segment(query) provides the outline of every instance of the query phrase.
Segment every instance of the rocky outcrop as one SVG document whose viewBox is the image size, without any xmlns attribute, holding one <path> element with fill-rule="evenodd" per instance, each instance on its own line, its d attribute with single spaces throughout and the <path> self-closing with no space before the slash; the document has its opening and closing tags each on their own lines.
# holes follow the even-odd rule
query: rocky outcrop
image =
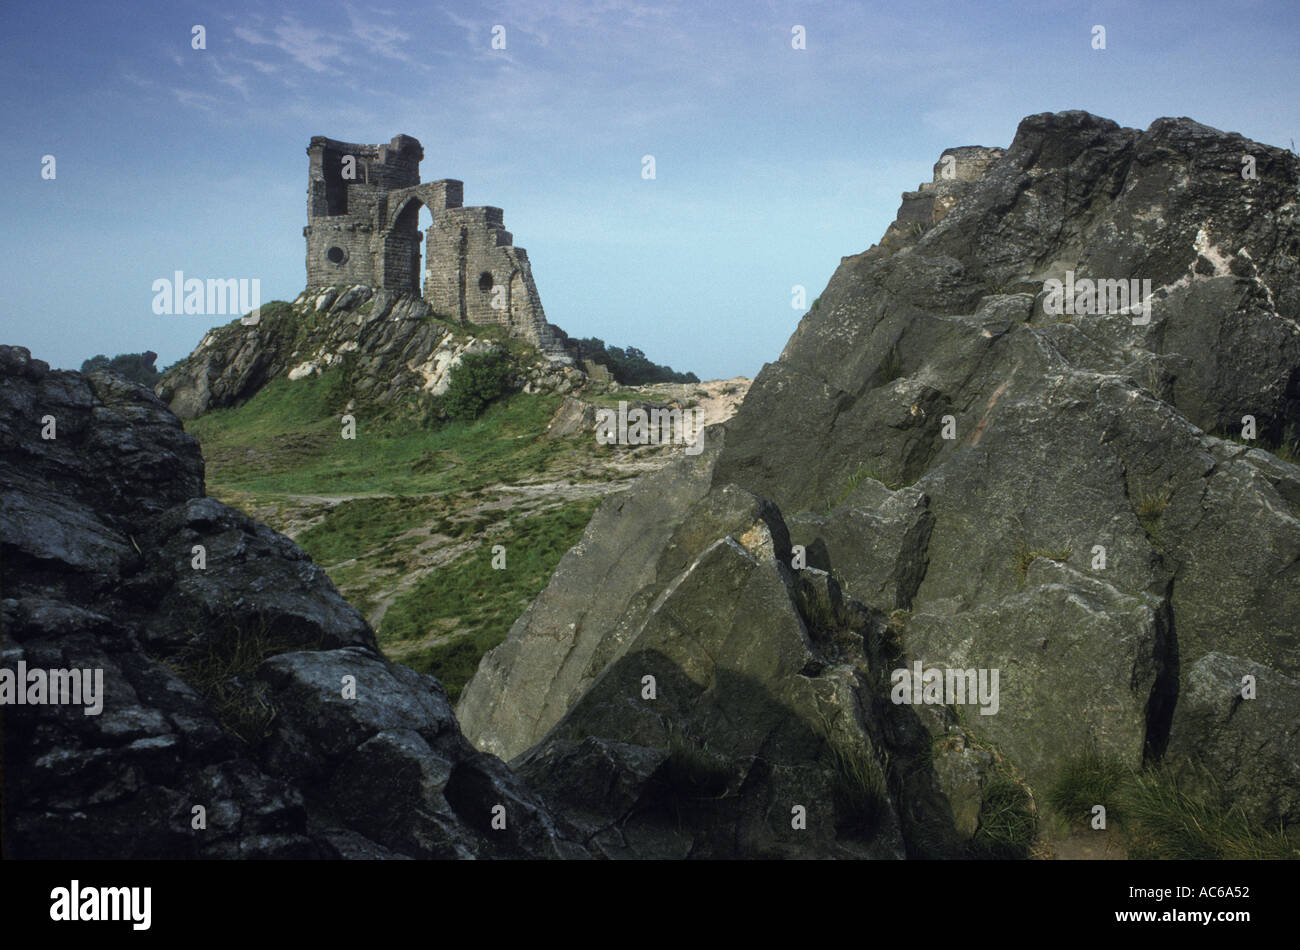
<svg viewBox="0 0 1300 950">
<path fill-rule="evenodd" d="M 1177 706 L 1170 757 L 1192 782 L 1211 780 L 1235 803 L 1273 828 L 1280 824 L 1292 826 L 1300 822 L 1300 721 L 1295 714 L 1300 707 L 1300 679 L 1284 676 L 1267 667 L 1242 658 L 1212 652 L 1197 660 L 1186 673 L 1186 687 Z"/>
<path fill-rule="evenodd" d="M 645 479 L 625 499 L 602 506 L 582 542 L 565 556 L 551 584 L 516 624 L 505 644 L 486 657 L 458 707 L 467 731 L 504 756 L 519 756 L 544 735 L 547 741 L 514 761 L 523 775 L 544 790 L 588 836 L 589 843 L 610 857 L 903 856 L 899 820 L 882 792 L 886 779 L 871 751 L 874 741 L 855 698 L 859 680 L 871 675 L 860 636 L 856 645 L 808 609 L 820 594 L 789 568 L 790 535 L 773 505 L 731 485 L 705 490 L 720 447 L 721 431 L 710 428 L 699 460 L 684 459 Z M 830 611 L 839 591 L 823 587 L 819 600 Z M 595 586 L 603 593 L 598 599 L 583 596 Z"/>
<path fill-rule="evenodd" d="M 904 246 L 921 233 L 940 221 L 966 191 L 971 183 L 982 178 L 990 166 L 1003 156 L 1004 149 L 967 146 L 946 149 L 934 167 L 932 181 L 922 183 L 916 192 L 903 192 L 902 201 L 896 219 L 887 230 L 881 241 L 882 246 L 893 247 Z"/>
<path fill-rule="evenodd" d="M 909 854 L 962 854 L 978 836 L 981 798 L 1000 775 L 1042 798 L 1070 758 L 1093 748 L 1133 766 L 1161 762 L 1209 786 L 1257 790 L 1239 801 L 1255 820 L 1296 824 L 1292 738 L 1281 714 L 1300 674 L 1300 468 L 1293 463 L 1300 431 L 1300 161 L 1292 154 L 1181 119 L 1161 119 L 1142 132 L 1079 111 L 1027 117 L 1007 150 L 956 150 L 958 176 L 868 251 L 845 259 L 778 359 L 761 371 L 723 439 L 605 503 L 551 582 L 462 694 L 458 710 L 470 738 L 546 784 L 597 847 L 614 854 L 894 853 L 896 825 Z M 996 703 L 911 704 L 891 697 L 891 672 L 913 668 L 999 674 Z M 866 833 L 835 784 L 848 771 L 884 796 Z M 1231 698 L 1247 673 L 1270 700 Z M 1281 743 L 1264 758 L 1241 758 L 1235 744 Z M 792 830 L 791 808 L 807 805 L 807 828 Z M 656 699 L 642 695 L 643 676 L 656 677 Z M 1252 156 L 1257 177 L 1242 176 L 1244 155 Z M 678 802 L 666 820 L 658 797 Z"/>
<path fill-rule="evenodd" d="M 275 378 L 298 382 L 335 369 L 343 378 L 346 399 L 378 407 L 418 403 L 420 397 L 441 395 L 449 387 L 451 371 L 466 353 L 487 351 L 498 346 L 493 340 L 474 335 L 472 326 L 458 330 L 448 321 L 436 319 L 429 304 L 418 296 L 394 294 L 359 285 L 308 289 L 291 304 L 275 302 L 262 306 L 255 324 L 237 320 L 208 332 L 188 358 L 169 370 L 154 391 L 182 419 L 194 418 L 209 410 L 242 405 Z M 583 387 L 587 376 L 567 362 L 555 362 L 539 352 L 532 363 L 522 368 L 515 386 L 529 392 L 551 391 L 568 392 Z"/>
<path fill-rule="evenodd" d="M 585 857 L 541 800 L 495 758 L 468 745 L 437 680 L 389 663 L 379 654 L 372 629 L 301 550 L 283 536 L 203 494 L 203 463 L 196 443 L 152 392 L 113 374 L 53 372 L 20 347 L 0 347 L 0 621 L 3 625 L 3 666 L 9 676 L 24 672 L 22 705 L 7 693 L 4 711 L 4 849 L 6 858 Z M 85 692 L 52 693 L 49 671 L 84 671 Z"/>
</svg>

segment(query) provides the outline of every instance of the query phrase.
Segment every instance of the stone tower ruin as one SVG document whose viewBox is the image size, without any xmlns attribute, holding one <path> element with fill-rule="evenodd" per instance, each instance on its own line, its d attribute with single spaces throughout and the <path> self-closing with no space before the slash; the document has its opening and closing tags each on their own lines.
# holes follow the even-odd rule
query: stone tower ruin
<svg viewBox="0 0 1300 950">
<path fill-rule="evenodd" d="M 305 228 L 307 288 L 360 284 L 392 293 L 423 297 L 436 313 L 470 324 L 501 326 L 513 335 L 527 339 L 555 359 L 568 361 L 562 332 L 547 323 L 524 248 L 514 247 L 511 233 L 505 230 L 500 207 L 463 207 L 463 182 L 450 179 L 421 184 L 418 166 L 425 155 L 420 141 L 408 135 L 398 135 L 385 145 L 354 144 L 316 135 L 309 142 L 308 224 Z M 423 235 L 418 229 L 420 206 L 429 208 L 433 223 Z M 426 247 L 424 274 L 420 274 L 420 242 Z"/>
</svg>

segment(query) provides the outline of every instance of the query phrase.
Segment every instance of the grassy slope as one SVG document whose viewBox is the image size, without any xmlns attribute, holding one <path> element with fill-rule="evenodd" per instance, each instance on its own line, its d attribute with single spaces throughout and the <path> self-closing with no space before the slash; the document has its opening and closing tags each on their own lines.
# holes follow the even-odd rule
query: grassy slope
<svg viewBox="0 0 1300 950">
<path fill-rule="evenodd" d="M 572 447 L 563 442 L 538 439 L 562 399 L 552 395 L 512 398 L 491 407 L 473 423 L 453 422 L 436 429 L 420 428 L 409 422 L 380 420 L 357 414 L 356 439 L 342 439 L 340 421 L 344 399 L 341 376 L 333 372 L 295 382 L 276 379 L 243 407 L 212 412 L 187 424 L 187 428 L 202 444 L 211 487 L 263 495 L 302 494 L 322 495 L 399 494 L 470 491 L 530 472 L 541 472 Z"/>
<path fill-rule="evenodd" d="M 355 440 L 342 439 L 340 419 L 347 396 L 342 373 L 334 371 L 301 381 L 275 380 L 243 407 L 212 412 L 186 425 L 203 446 L 209 493 L 297 535 L 298 542 L 330 575 L 345 596 L 369 615 L 383 598 L 387 611 L 378 625 L 381 643 L 394 659 L 440 677 L 454 698 L 472 674 L 482 654 L 503 639 L 514 619 L 544 586 L 560 557 L 580 537 L 600 494 L 616 486 L 593 445 L 576 440 L 546 440 L 540 437 L 563 397 L 518 395 L 493 405 L 477 420 L 431 428 L 357 413 Z M 595 477 L 595 493 L 583 498 L 543 497 L 525 505 L 494 504 L 494 486 L 576 477 Z M 303 526 L 292 517 L 303 510 L 304 495 L 329 499 Z M 493 570 L 491 548 L 498 543 L 506 548 L 506 570 Z"/>
</svg>

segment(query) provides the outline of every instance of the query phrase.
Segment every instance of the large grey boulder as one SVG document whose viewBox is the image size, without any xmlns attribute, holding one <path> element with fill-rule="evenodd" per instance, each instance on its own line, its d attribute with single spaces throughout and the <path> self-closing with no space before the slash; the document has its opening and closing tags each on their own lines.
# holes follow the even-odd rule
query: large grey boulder
<svg viewBox="0 0 1300 950">
<path fill-rule="evenodd" d="M 721 430 L 715 426 L 705 431 L 705 449 L 697 456 L 685 456 L 638 481 L 636 490 L 611 495 L 596 511 L 578 543 L 561 560 L 550 584 L 515 622 L 505 642 L 485 655 L 476 674 L 461 694 L 456 712 L 468 736 L 481 748 L 510 760 L 540 740 L 627 642 L 629 636 L 666 580 L 658 570 L 659 558 L 677 530 L 687 523 L 687 513 L 707 492 L 712 466 L 721 443 Z"/>
<path fill-rule="evenodd" d="M 729 693 L 688 692 L 701 652 L 713 664 L 727 639 L 712 631 L 750 597 L 747 649 L 765 657 L 789 634 L 749 588 L 725 586 L 740 575 L 732 529 L 688 531 L 691 507 L 726 490 L 772 506 L 813 569 L 833 573 L 869 673 L 842 684 L 856 709 L 860 746 L 891 762 L 889 792 L 910 853 L 951 853 L 978 832 L 980 800 L 996 767 L 1042 800 L 1068 757 L 1098 747 L 1130 764 L 1202 765 L 1231 788 L 1253 773 L 1224 754 L 1221 702 L 1207 699 L 1203 658 L 1223 653 L 1268 668 L 1277 698 L 1300 673 L 1300 469 L 1286 459 L 1300 448 L 1300 160 L 1293 154 L 1183 119 L 1159 119 L 1143 132 L 1080 111 L 1026 117 L 1008 148 L 955 150 L 962 176 L 910 195 L 882 244 L 845 258 L 776 361 L 763 367 L 705 471 L 683 492 L 636 485 L 603 518 L 634 554 L 602 549 L 590 534 L 465 690 L 469 738 L 533 768 L 587 769 L 629 809 L 667 746 L 664 730 L 686 724 L 699 742 L 745 748 Z M 889 700 L 890 669 L 918 662 L 943 669 L 999 669 L 1004 696 L 991 716 L 969 705 L 960 716 Z M 782 697 L 793 730 L 816 719 L 792 683 L 825 677 L 839 665 L 827 655 L 793 677 L 780 665 L 751 669 L 750 693 Z M 1293 773 L 1269 758 L 1266 798 L 1249 805 L 1253 817 L 1292 823 Z M 654 666 L 691 696 L 683 709 L 636 700 L 634 666 Z M 1055 308 L 1051 282 L 1106 281 L 1099 306 Z M 733 823 L 740 846 L 780 850 L 775 829 Z M 675 590 L 708 566 L 714 596 L 678 597 Z M 710 851 L 702 818 L 685 837 L 696 854 Z M 772 768 L 800 768 L 799 752 L 783 747 Z M 637 850 L 599 825 L 602 847 Z M 561 797 L 582 785 L 572 774 L 552 782 Z M 1281 723 L 1260 704 L 1258 734 Z M 1258 428 L 1253 442 L 1237 442 L 1247 415 Z M 1254 156 L 1257 178 L 1242 178 L 1242 157 Z M 579 796 L 584 822 L 593 823 L 591 802 Z"/>
<path fill-rule="evenodd" d="M 443 688 L 436 679 L 389 663 L 361 648 L 284 654 L 267 660 L 256 673 L 257 679 L 269 686 L 265 696 L 279 713 L 271 724 L 261 758 L 268 773 L 319 790 L 321 801 L 340 822 L 390 850 L 415 857 L 444 858 L 528 856 L 560 858 L 586 856 L 585 850 L 570 841 L 549 814 L 546 805 L 493 756 L 475 751 L 460 732 Z"/>
<path fill-rule="evenodd" d="M 522 775 L 542 788 L 568 813 L 567 789 L 589 781 L 590 769 L 598 765 L 620 793 L 602 804 L 579 798 L 579 813 L 571 816 L 607 854 L 649 857 L 902 857 L 903 845 L 899 821 L 884 793 L 871 800 L 871 782 L 883 789 L 887 780 L 871 732 L 875 725 L 856 709 L 854 694 L 861 672 L 837 653 L 834 643 L 818 643 L 798 609 L 794 573 L 763 544 L 751 550 L 734 535 L 713 541 L 665 590 L 627 646 L 552 731 L 542 747 L 517 762 Z M 863 764 L 865 784 L 852 790 L 855 800 L 836 802 L 834 744 Z M 621 750 L 622 762 L 613 770 L 601 763 L 611 750 Z M 849 828 L 863 812 L 875 810 L 868 820 Z"/>
<path fill-rule="evenodd" d="M 1300 816 L 1300 682 L 1253 661 L 1216 652 L 1203 656 L 1187 671 L 1185 687 L 1176 710 L 1170 740 L 1170 753 L 1187 785 L 1234 805 L 1267 828 L 1298 823 Z"/>
</svg>

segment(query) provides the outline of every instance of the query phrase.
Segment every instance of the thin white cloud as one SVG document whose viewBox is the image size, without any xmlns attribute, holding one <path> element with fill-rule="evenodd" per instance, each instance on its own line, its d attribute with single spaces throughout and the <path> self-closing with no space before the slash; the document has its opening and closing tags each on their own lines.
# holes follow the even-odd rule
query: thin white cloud
<svg viewBox="0 0 1300 950">
<path fill-rule="evenodd" d="M 180 104 L 188 108 L 196 108 L 208 112 L 215 111 L 222 103 L 220 98 L 204 92 L 179 88 L 174 88 L 170 91 Z"/>
<path fill-rule="evenodd" d="M 218 83 L 229 86 L 239 92 L 245 99 L 249 98 L 248 76 L 222 66 L 218 60 L 214 59 L 210 63 Z"/>
<path fill-rule="evenodd" d="M 369 54 L 422 68 L 426 65 L 417 59 L 408 49 L 412 37 L 411 33 L 398 27 L 379 22 L 374 18 L 381 12 L 373 10 L 361 14 L 352 4 L 345 4 L 353 37 Z"/>
<path fill-rule="evenodd" d="M 269 45 L 279 50 L 313 72 L 327 72 L 335 60 L 345 64 L 346 60 L 343 49 L 329 31 L 306 26 L 293 16 L 283 16 L 281 23 L 270 29 L 270 36 L 245 27 L 236 27 L 233 32 L 236 37 L 254 45 Z"/>
<path fill-rule="evenodd" d="M 238 61 L 245 63 L 263 75 L 267 75 L 275 73 L 279 71 L 279 67 L 263 61 L 251 58 L 238 58 Z"/>
</svg>

